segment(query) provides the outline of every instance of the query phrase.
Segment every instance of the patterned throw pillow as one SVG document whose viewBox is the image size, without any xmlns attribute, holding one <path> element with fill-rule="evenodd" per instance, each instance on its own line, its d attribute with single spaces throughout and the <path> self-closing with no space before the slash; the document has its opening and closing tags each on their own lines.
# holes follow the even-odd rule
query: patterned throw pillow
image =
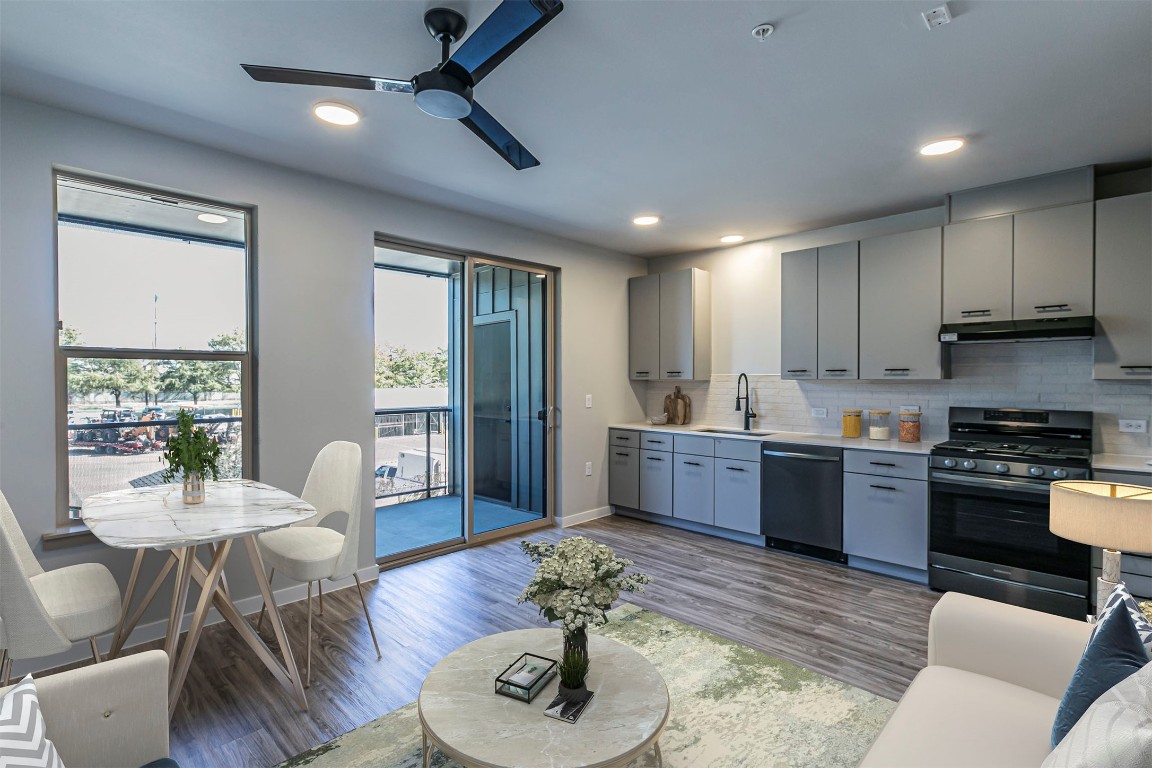
<svg viewBox="0 0 1152 768">
<path fill-rule="evenodd" d="M 1041 768 L 1147 768 L 1152 765 L 1152 662 L 1123 680 L 1098 698 L 1088 709 L 1044 762 Z"/>
<path fill-rule="evenodd" d="M 28 675 L 11 690 L 0 698 L 0 768 L 41 768 L 64 768 L 54 745 L 46 736 L 44 721 L 42 717 L 32 676 Z"/>
<path fill-rule="evenodd" d="M 1152 657 L 1152 624 L 1145 615 L 1123 582 L 1116 584 L 1105 603 L 1092 634 L 1096 632 L 1102 624 L 1104 619 L 1114 610 L 1123 609 L 1129 613 L 1142 643 Z"/>
</svg>

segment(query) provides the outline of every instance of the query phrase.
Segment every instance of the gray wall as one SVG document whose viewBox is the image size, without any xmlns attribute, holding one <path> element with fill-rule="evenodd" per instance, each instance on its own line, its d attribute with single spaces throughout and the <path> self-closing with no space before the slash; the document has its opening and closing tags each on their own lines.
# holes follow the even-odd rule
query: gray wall
<svg viewBox="0 0 1152 768">
<path fill-rule="evenodd" d="M 365 568 L 374 563 L 371 478 L 373 391 L 372 240 L 377 232 L 559 267 L 560 403 L 558 514 L 569 516 L 607 506 L 607 480 L 603 472 L 607 423 L 641 417 L 643 395 L 627 382 L 627 277 L 646 272 L 641 260 L 503 224 L 256 161 L 176 139 L 6 96 L 0 103 L 0 393 L 0 484 L 46 568 L 90 560 L 106 562 L 124 582 L 130 562 L 128 555 L 96 544 L 44 552 L 38 536 L 54 528 L 57 473 L 55 440 L 54 357 L 54 269 L 53 166 L 256 207 L 259 455 L 260 479 L 298 494 L 317 450 L 333 438 L 358 441 L 366 456 L 360 563 Z M 241 553 L 230 569 L 231 586 L 241 597 L 255 594 Z M 584 477 L 583 462 L 594 461 L 594 477 Z M 583 408 L 584 394 L 594 394 L 595 409 Z M 492 173 L 509 172 L 493 163 Z"/>
</svg>

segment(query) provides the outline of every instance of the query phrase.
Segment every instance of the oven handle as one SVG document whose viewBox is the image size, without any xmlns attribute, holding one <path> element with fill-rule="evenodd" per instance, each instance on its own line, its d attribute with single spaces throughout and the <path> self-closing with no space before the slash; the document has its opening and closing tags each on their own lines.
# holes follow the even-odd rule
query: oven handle
<svg viewBox="0 0 1152 768">
<path fill-rule="evenodd" d="M 1048 482 L 1043 484 L 994 478 L 978 478 L 954 475 L 937 472 L 931 472 L 930 479 L 943 483 L 965 485 L 995 489 L 1004 489 L 1032 493 L 1047 496 L 1051 494 Z"/>
</svg>

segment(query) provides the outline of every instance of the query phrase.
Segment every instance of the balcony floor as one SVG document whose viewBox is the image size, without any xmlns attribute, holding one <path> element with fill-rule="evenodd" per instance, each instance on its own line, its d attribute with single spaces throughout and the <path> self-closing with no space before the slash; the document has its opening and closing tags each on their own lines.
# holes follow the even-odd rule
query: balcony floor
<svg viewBox="0 0 1152 768">
<path fill-rule="evenodd" d="M 379 558 L 459 537 L 461 533 L 461 519 L 462 499 L 457 495 L 447 495 L 376 508 L 376 556 Z M 542 518 L 541 514 L 477 498 L 474 503 L 474 512 L 477 534 Z"/>
</svg>

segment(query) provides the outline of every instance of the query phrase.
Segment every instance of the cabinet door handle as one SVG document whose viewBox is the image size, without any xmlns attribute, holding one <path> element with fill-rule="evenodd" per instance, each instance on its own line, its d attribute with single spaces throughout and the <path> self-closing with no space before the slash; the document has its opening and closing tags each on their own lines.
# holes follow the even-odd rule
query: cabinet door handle
<svg viewBox="0 0 1152 768">
<path fill-rule="evenodd" d="M 653 461 L 663 461 L 663 459 L 658 457 L 652 457 L 648 456 L 650 457 L 644 457 L 648 460 Z"/>
<path fill-rule="evenodd" d="M 631 455 L 627 453 L 618 452 L 617 451 L 615 455 L 623 457 L 628 457 Z"/>
<path fill-rule="evenodd" d="M 906 375 L 910 372 L 910 368 L 884 368 L 884 376 Z"/>
<path fill-rule="evenodd" d="M 629 436 L 616 436 L 615 439 L 623 441 L 630 441 L 632 438 Z"/>
<path fill-rule="evenodd" d="M 869 464 L 874 466 L 895 467 L 898 465 L 892 463 L 882 462 L 878 462 L 870 461 Z"/>
<path fill-rule="evenodd" d="M 896 487 L 880 485 L 871 484 L 870 487 L 876 489 L 886 490 L 891 491 L 895 491 L 899 490 Z"/>
<path fill-rule="evenodd" d="M 978 310 L 961 310 L 961 317 L 979 317 L 990 316 L 993 311 L 989 309 L 982 309 Z"/>
<path fill-rule="evenodd" d="M 690 466 L 701 466 L 701 464 L 697 462 L 695 462 L 685 461 L 684 464 Z"/>
<path fill-rule="evenodd" d="M 738 467 L 726 466 L 725 468 L 731 471 L 746 472 L 747 470 L 748 469 Z"/>
<path fill-rule="evenodd" d="M 634 375 L 641 376 L 647 376 L 649 375 L 649 371 L 636 371 L 635 370 Z"/>
<path fill-rule="evenodd" d="M 793 373 L 791 374 L 800 373 L 805 373 L 809 372 L 809 369 L 792 369 L 785 371 L 788 373 Z"/>
<path fill-rule="evenodd" d="M 1132 369 L 1152 369 L 1152 365 L 1121 365 L 1120 368 L 1125 370 Z"/>
<path fill-rule="evenodd" d="M 1034 305 L 1034 309 L 1038 312 L 1065 312 L 1071 309 L 1069 304 L 1063 303 L 1065 304 Z"/>
<path fill-rule="evenodd" d="M 663 440 L 647 439 L 646 442 L 650 444 L 663 444 L 664 442 Z"/>
<path fill-rule="evenodd" d="M 849 369 L 825 369 L 825 373 L 847 373 Z"/>
</svg>

